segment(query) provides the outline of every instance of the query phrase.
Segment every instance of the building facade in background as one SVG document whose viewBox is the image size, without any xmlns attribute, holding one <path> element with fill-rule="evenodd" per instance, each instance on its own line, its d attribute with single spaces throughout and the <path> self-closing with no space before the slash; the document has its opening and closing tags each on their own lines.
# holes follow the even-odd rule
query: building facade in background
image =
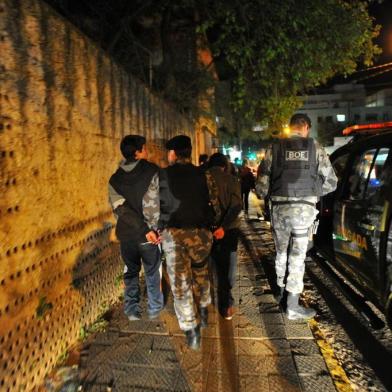
<svg viewBox="0 0 392 392">
<path fill-rule="evenodd" d="M 334 137 L 341 136 L 342 130 L 348 126 L 358 124 L 367 124 L 377 122 L 384 122 L 392 120 L 392 88 L 386 88 L 371 92 L 367 91 L 364 85 L 350 83 L 348 84 L 337 84 L 330 90 L 323 93 L 303 97 L 304 105 L 297 113 L 305 113 L 311 118 L 312 124 L 311 135 L 326 146 L 333 144 Z"/>
</svg>

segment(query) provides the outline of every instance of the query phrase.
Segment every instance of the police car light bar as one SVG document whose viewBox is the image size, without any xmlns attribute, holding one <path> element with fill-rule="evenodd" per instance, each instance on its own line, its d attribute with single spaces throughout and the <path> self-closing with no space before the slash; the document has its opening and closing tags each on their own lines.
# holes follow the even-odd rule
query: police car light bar
<svg viewBox="0 0 392 392">
<path fill-rule="evenodd" d="M 360 125 L 356 125 L 348 127 L 343 130 L 343 136 L 347 136 L 354 133 L 377 133 L 378 131 L 385 130 L 389 128 L 389 130 L 392 130 L 392 122 L 386 122 L 382 123 L 377 123 Z M 370 132 L 365 132 L 368 131 Z"/>
</svg>

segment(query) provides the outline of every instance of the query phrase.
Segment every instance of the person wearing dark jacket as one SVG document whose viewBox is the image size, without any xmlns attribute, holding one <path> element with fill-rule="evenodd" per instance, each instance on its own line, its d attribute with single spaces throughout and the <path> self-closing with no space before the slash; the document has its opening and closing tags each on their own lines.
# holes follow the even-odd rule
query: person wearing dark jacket
<svg viewBox="0 0 392 392">
<path fill-rule="evenodd" d="M 138 135 L 127 135 L 121 142 L 120 149 L 125 159 L 117 170 L 111 177 L 109 181 L 109 199 L 117 220 L 116 235 L 120 243 L 121 254 L 125 263 L 124 278 L 125 287 L 124 294 L 124 311 L 130 321 L 141 319 L 140 302 L 139 274 L 143 263 L 147 289 L 148 303 L 148 319 L 154 319 L 158 317 L 163 306 L 163 297 L 161 289 L 159 237 L 157 233 L 157 228 L 159 217 L 159 168 L 154 164 L 147 161 L 146 139 Z"/>
<path fill-rule="evenodd" d="M 241 182 L 241 191 L 244 211 L 246 215 L 248 214 L 249 204 L 249 194 L 251 190 L 255 188 L 255 179 L 253 174 L 251 170 L 248 166 L 248 161 L 244 158 L 242 165 L 239 170 Z"/>
<path fill-rule="evenodd" d="M 235 279 L 239 230 L 239 221 L 238 216 L 242 209 L 242 205 L 239 179 L 228 172 L 230 168 L 228 160 L 223 154 L 215 153 L 210 157 L 208 170 L 211 174 L 217 184 L 220 209 L 220 218 L 217 229 L 213 232 L 214 240 L 211 255 L 212 264 L 216 271 L 218 300 L 218 308 L 221 315 L 227 320 L 231 320 L 233 315 L 233 297 L 231 291 L 235 283 Z"/>
<path fill-rule="evenodd" d="M 212 243 L 212 234 L 210 230 L 214 218 L 213 207 L 211 203 L 212 193 L 212 178 L 198 167 L 194 166 L 190 161 L 192 149 L 191 139 L 183 134 L 169 140 L 166 145 L 168 152 L 168 159 L 170 166 L 160 172 L 160 222 L 159 226 L 162 230 L 162 245 L 166 260 L 166 265 L 174 300 L 174 306 L 180 328 L 185 332 L 187 346 L 197 351 L 200 346 L 200 328 L 207 325 L 208 312 L 207 307 L 211 302 L 208 261 Z"/>
</svg>

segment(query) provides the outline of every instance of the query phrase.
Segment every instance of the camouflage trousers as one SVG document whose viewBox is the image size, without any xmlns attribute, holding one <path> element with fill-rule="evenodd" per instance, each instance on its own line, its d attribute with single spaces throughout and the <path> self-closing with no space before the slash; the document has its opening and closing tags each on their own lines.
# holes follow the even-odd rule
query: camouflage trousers
<svg viewBox="0 0 392 392">
<path fill-rule="evenodd" d="M 174 307 L 179 323 L 180 328 L 185 331 L 196 327 L 198 324 L 197 316 L 199 307 L 206 307 L 211 303 L 210 284 L 208 268 L 208 258 L 211 250 L 212 242 L 212 233 L 207 229 L 184 229 L 170 228 L 164 230 L 162 234 L 162 247 L 165 254 L 167 270 L 174 299 Z"/>
<path fill-rule="evenodd" d="M 300 294 L 304 288 L 303 279 L 305 268 L 305 261 L 309 238 L 309 230 L 313 223 L 316 217 L 318 212 L 316 208 L 306 204 L 283 204 L 279 205 L 273 205 L 271 221 L 276 251 L 276 255 L 275 266 L 278 286 L 285 287 L 288 292 L 295 294 Z M 286 286 L 284 282 L 288 265 L 288 272 Z"/>
</svg>

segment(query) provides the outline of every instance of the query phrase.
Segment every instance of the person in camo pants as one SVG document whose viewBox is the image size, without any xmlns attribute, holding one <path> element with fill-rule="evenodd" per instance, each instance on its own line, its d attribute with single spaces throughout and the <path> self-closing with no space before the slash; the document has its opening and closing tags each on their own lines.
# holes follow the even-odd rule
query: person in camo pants
<svg viewBox="0 0 392 392">
<path fill-rule="evenodd" d="M 319 197 L 336 190 L 337 178 L 325 150 L 315 141 L 309 137 L 311 122 L 308 116 L 304 114 L 295 114 L 290 121 L 290 128 L 291 134 L 289 138 L 276 140 L 266 152 L 265 158 L 256 182 L 256 191 L 258 195 L 264 198 L 268 196 L 272 205 L 271 221 L 276 251 L 275 269 L 276 269 L 278 291 L 275 296 L 280 303 L 285 288 L 288 293 L 287 304 L 287 315 L 289 319 L 310 319 L 317 313 L 312 309 L 308 309 L 300 306 L 298 301 L 304 287 L 303 280 L 305 268 L 305 261 L 309 237 L 309 232 L 318 213 L 316 206 Z M 286 283 L 285 281 L 287 264 L 289 269 Z"/>
<path fill-rule="evenodd" d="M 167 271 L 169 277 L 174 298 L 174 305 L 180 328 L 185 331 L 196 329 L 199 323 L 197 317 L 198 310 L 203 314 L 211 302 L 210 285 L 207 260 L 211 251 L 212 241 L 212 234 L 208 229 L 198 228 L 189 228 L 185 229 L 175 228 L 168 228 L 162 232 L 163 247 L 166 259 Z M 201 323 L 206 322 L 202 318 Z"/>
<path fill-rule="evenodd" d="M 162 242 L 162 246 L 166 259 L 166 265 L 174 300 L 174 305 L 180 328 L 185 332 L 186 342 L 190 348 L 198 350 L 200 346 L 200 328 L 207 325 L 208 314 L 207 307 L 211 302 L 210 285 L 208 270 L 208 258 L 212 244 L 212 234 L 210 230 L 214 220 L 214 209 L 219 205 L 217 196 L 218 192 L 211 176 L 192 164 L 190 160 L 192 150 L 191 139 L 183 134 L 170 139 L 167 144 L 169 166 L 160 172 L 160 220 L 159 224 Z"/>
</svg>

